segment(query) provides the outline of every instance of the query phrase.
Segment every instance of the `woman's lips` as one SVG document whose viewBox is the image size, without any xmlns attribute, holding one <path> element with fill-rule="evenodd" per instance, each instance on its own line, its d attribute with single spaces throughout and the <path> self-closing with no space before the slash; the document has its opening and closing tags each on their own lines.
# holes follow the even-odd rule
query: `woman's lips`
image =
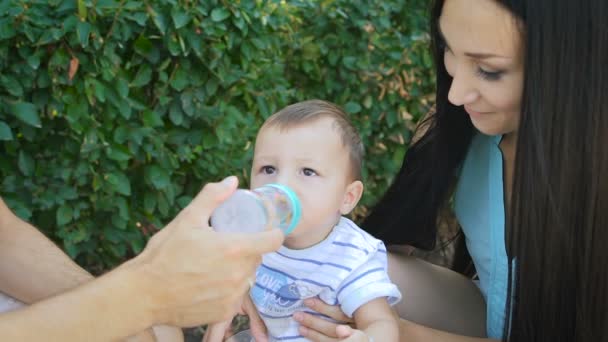
<svg viewBox="0 0 608 342">
<path fill-rule="evenodd" d="M 487 114 L 489 114 L 489 112 L 480 112 L 472 109 L 466 106 L 464 106 L 465 111 L 471 116 L 475 117 Z"/>
</svg>

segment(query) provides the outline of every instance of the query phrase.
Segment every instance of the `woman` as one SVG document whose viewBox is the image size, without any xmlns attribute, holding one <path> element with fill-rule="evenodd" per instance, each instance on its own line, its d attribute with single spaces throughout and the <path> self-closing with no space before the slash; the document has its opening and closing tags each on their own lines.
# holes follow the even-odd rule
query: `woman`
<svg viewBox="0 0 608 342">
<path fill-rule="evenodd" d="M 480 300 L 473 282 L 419 261 L 394 255 L 389 258 L 393 281 L 399 283 L 403 298 L 401 308 L 401 341 L 472 341 L 478 339 L 464 336 L 479 335 L 480 328 L 487 324 L 487 338 L 515 341 L 608 341 L 608 273 L 605 266 L 608 261 L 608 51 L 608 2 L 601 0 L 438 0 L 432 12 L 432 32 L 437 71 L 436 113 L 427 120 L 427 131 L 408 151 L 401 170 L 391 187 L 363 226 L 388 244 L 408 244 L 429 249 L 435 240 L 437 215 L 441 207 L 452 203 L 479 277 L 479 289 L 485 301 Z M 329 341 L 350 336 L 349 326 L 337 326 L 311 315 L 299 314 L 303 334 L 315 341 Z M 312 300 L 313 309 L 342 321 L 347 321 L 339 309 Z M 463 322 L 455 326 L 449 324 L 454 321 Z"/>
</svg>

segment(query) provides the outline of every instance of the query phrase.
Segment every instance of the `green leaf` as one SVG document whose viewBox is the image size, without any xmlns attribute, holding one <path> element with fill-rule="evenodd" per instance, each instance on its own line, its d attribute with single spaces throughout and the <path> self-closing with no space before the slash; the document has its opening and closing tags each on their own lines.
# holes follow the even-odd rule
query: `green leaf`
<svg viewBox="0 0 608 342">
<path fill-rule="evenodd" d="M 115 172 L 107 175 L 107 181 L 111 186 L 114 191 L 126 196 L 131 196 L 131 189 L 129 180 L 125 174 L 120 172 Z"/>
<path fill-rule="evenodd" d="M 104 238 L 110 242 L 115 244 L 120 243 L 123 239 L 123 232 L 120 230 L 116 229 L 113 227 L 105 227 L 103 231 Z"/>
<path fill-rule="evenodd" d="M 78 14 L 80 19 L 84 21 L 87 17 L 87 11 L 86 6 L 84 0 L 78 0 L 77 2 L 78 10 Z"/>
<path fill-rule="evenodd" d="M 77 25 L 76 32 L 79 40 L 82 47 L 88 47 L 89 37 L 89 36 L 91 29 L 91 25 L 87 22 L 83 22 L 79 21 Z"/>
<path fill-rule="evenodd" d="M 26 102 L 19 102 L 10 106 L 11 112 L 19 119 L 25 123 L 31 126 L 39 128 L 41 127 L 40 119 L 38 115 L 36 106 L 34 104 Z"/>
<path fill-rule="evenodd" d="M 166 23 L 167 21 L 164 15 L 160 14 L 157 12 L 153 14 L 153 21 L 156 26 L 163 35 L 165 34 L 167 29 L 167 25 Z"/>
<path fill-rule="evenodd" d="M 125 230 L 127 227 L 127 222 L 129 222 L 118 215 L 112 215 L 112 225 L 117 228 L 123 230 Z"/>
<path fill-rule="evenodd" d="M 177 34 L 173 34 L 168 40 L 166 45 L 169 51 L 172 56 L 177 56 L 181 54 L 182 53 L 181 48 L 179 41 L 179 37 Z"/>
<path fill-rule="evenodd" d="M 163 126 L 163 122 L 158 112 L 151 110 L 145 110 L 143 114 L 143 116 L 142 120 L 144 124 L 144 126 L 149 127 L 159 127 Z"/>
<path fill-rule="evenodd" d="M 217 79 L 214 77 L 210 77 L 212 78 L 208 79 L 205 85 L 205 89 L 207 93 L 208 96 L 212 96 L 215 95 L 215 94 L 218 89 L 219 84 Z"/>
<path fill-rule="evenodd" d="M 156 194 L 155 194 L 148 193 L 144 195 L 144 210 L 148 213 L 153 213 L 156 206 Z"/>
<path fill-rule="evenodd" d="M 129 93 L 129 85 L 127 81 L 123 78 L 118 78 L 115 85 L 119 96 L 124 99 L 128 97 Z"/>
<path fill-rule="evenodd" d="M 139 69 L 134 79 L 131 83 L 131 87 L 140 87 L 148 84 L 150 81 L 152 77 L 152 70 L 149 65 L 150 64 L 143 64 Z"/>
<path fill-rule="evenodd" d="M 169 205 L 164 195 L 160 192 L 158 193 L 157 194 L 157 206 L 159 211 L 163 217 L 164 217 L 168 216 L 169 212 Z"/>
<path fill-rule="evenodd" d="M 5 17 L 5 18 L 0 19 L 0 40 L 6 40 L 11 38 L 15 36 L 16 34 L 14 19 L 9 17 Z"/>
<path fill-rule="evenodd" d="M 129 208 L 126 199 L 123 197 L 115 197 L 114 200 L 116 206 L 119 210 L 119 215 L 123 220 L 128 221 L 129 219 Z"/>
<path fill-rule="evenodd" d="M 181 93 L 180 99 L 181 105 L 183 110 L 187 116 L 192 117 L 195 113 L 195 109 L 193 104 L 193 100 L 194 96 L 192 91 L 185 91 Z"/>
<path fill-rule="evenodd" d="M 363 104 L 366 109 L 370 109 L 371 108 L 373 104 L 373 100 L 371 96 L 369 95 L 367 95 L 364 100 Z"/>
<path fill-rule="evenodd" d="M 188 79 L 189 79 L 190 75 L 184 70 L 185 69 L 180 67 L 175 73 L 174 77 L 170 80 L 171 87 L 178 91 L 182 91 L 189 83 Z"/>
<path fill-rule="evenodd" d="M 0 140 L 6 141 L 10 141 L 13 140 L 13 135 L 11 129 L 5 122 L 1 121 L 0 122 Z"/>
<path fill-rule="evenodd" d="M 126 161 L 131 159 L 132 157 L 128 149 L 128 148 L 122 146 L 114 145 L 108 149 L 106 154 L 110 159 L 118 161 Z"/>
<path fill-rule="evenodd" d="M 73 216 L 73 212 L 72 208 L 68 205 L 61 205 L 56 212 L 56 221 L 58 226 L 62 226 L 72 221 Z"/>
<path fill-rule="evenodd" d="M 101 102 L 105 102 L 106 98 L 105 94 L 106 92 L 106 88 L 103 83 L 100 82 L 96 80 L 92 80 L 92 85 L 93 83 L 95 97 Z"/>
<path fill-rule="evenodd" d="M 35 70 L 37 70 L 40 64 L 40 59 L 39 55 L 35 54 L 31 54 L 27 59 L 27 62 L 30 67 Z"/>
<path fill-rule="evenodd" d="M 256 98 L 256 102 L 260 111 L 260 112 L 264 118 L 265 118 L 269 117 L 272 113 L 270 111 L 268 107 L 267 100 L 266 102 L 265 96 L 257 96 Z"/>
<path fill-rule="evenodd" d="M 175 6 L 172 11 L 171 15 L 174 23 L 175 28 L 178 29 L 187 25 L 191 18 L 189 15 L 178 6 Z"/>
<path fill-rule="evenodd" d="M 183 122 L 184 117 L 183 116 L 183 112 L 179 105 L 179 104 L 176 100 L 171 106 L 169 112 L 169 117 L 172 122 L 177 126 L 181 125 Z"/>
<path fill-rule="evenodd" d="M 16 78 L 6 75 L 4 75 L 0 74 L 0 84 L 7 92 L 16 97 L 21 97 L 23 94 L 23 88 L 21 84 Z"/>
<path fill-rule="evenodd" d="M 356 102 L 352 102 L 352 101 L 346 104 L 344 108 L 346 112 L 350 113 L 351 114 L 355 114 L 360 112 L 362 108 L 360 104 Z"/>
<path fill-rule="evenodd" d="M 19 150 L 18 162 L 18 166 L 20 171 L 26 176 L 32 176 L 35 170 L 35 163 L 33 159 L 31 156 L 22 150 L 20 152 Z"/>
<path fill-rule="evenodd" d="M 128 101 L 121 99 L 122 100 L 118 101 L 118 107 L 120 115 L 126 119 L 130 119 L 132 112 L 132 108 Z"/>
<path fill-rule="evenodd" d="M 134 238 L 129 239 L 129 242 L 134 253 L 137 254 L 138 254 L 142 251 L 144 247 L 144 243 L 141 237 L 136 237 Z"/>
<path fill-rule="evenodd" d="M 226 19 L 230 16 L 230 12 L 225 8 L 215 8 L 211 13 L 211 18 L 214 22 L 218 22 L 222 21 Z"/>
<path fill-rule="evenodd" d="M 167 187 L 170 183 L 170 177 L 168 172 L 164 169 L 156 165 L 152 165 L 146 169 L 146 176 L 149 182 L 157 189 L 163 189 Z"/>
<path fill-rule="evenodd" d="M 142 34 L 137 37 L 134 43 L 133 48 L 138 54 L 144 57 L 149 61 L 154 64 L 156 64 L 160 58 L 160 54 L 159 50 L 156 45 L 154 45 L 150 39 Z M 132 57 L 128 57 L 130 62 L 131 58 Z"/>
<path fill-rule="evenodd" d="M 63 248 L 70 257 L 75 260 L 81 252 L 80 248 L 72 243 L 64 240 Z"/>
<path fill-rule="evenodd" d="M 177 199 L 177 203 L 180 209 L 182 209 L 186 207 L 192 200 L 193 198 L 189 196 L 182 196 Z"/>
<path fill-rule="evenodd" d="M 140 13 L 135 13 L 132 15 L 127 17 L 133 20 L 139 25 L 143 27 L 145 26 L 148 19 L 148 15 L 147 13 L 139 12 Z"/>
<path fill-rule="evenodd" d="M 140 35 L 135 41 L 134 46 L 134 50 L 139 54 L 143 56 L 147 56 L 151 52 L 153 48 L 153 44 L 152 43 L 146 36 L 142 35 Z"/>
</svg>

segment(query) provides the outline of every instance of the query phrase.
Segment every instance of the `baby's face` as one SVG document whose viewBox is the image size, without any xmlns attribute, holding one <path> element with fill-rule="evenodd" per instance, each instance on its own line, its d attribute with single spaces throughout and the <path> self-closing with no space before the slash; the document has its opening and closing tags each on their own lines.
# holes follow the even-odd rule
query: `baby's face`
<svg viewBox="0 0 608 342">
<path fill-rule="evenodd" d="M 323 117 L 316 120 L 284 129 L 276 127 L 265 127 L 259 133 L 256 141 L 254 157 L 251 173 L 251 187 L 256 188 L 268 183 L 277 183 L 286 185 L 293 189 L 300 199 L 302 207 L 302 218 L 298 226 L 285 240 L 285 245 L 295 249 L 307 247 L 317 243 L 326 237 L 341 215 L 341 209 L 347 187 L 350 183 L 350 164 L 349 151 L 343 144 L 339 131 L 335 128 L 333 119 Z"/>
</svg>

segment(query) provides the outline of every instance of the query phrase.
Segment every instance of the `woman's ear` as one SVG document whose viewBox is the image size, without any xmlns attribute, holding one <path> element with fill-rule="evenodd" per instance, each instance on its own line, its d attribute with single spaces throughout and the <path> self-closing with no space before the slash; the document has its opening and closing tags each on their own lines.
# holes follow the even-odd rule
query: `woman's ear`
<svg viewBox="0 0 608 342">
<path fill-rule="evenodd" d="M 357 180 L 348 185 L 346 188 L 342 204 L 340 208 L 340 213 L 343 215 L 349 214 L 356 206 L 362 195 L 364 187 L 361 181 Z"/>
</svg>

